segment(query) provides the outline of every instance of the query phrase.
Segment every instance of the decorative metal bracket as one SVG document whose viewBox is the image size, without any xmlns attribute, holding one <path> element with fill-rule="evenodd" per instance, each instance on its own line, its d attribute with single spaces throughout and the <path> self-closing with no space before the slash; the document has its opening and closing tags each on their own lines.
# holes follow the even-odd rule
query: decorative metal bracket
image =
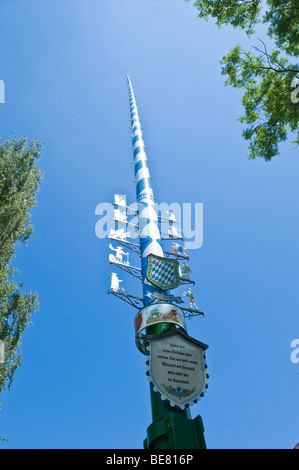
<svg viewBox="0 0 299 470">
<path fill-rule="evenodd" d="M 139 233 L 139 227 L 136 225 L 132 224 L 129 222 L 125 222 L 121 220 L 114 218 L 113 217 L 113 221 L 115 221 L 119 223 L 127 228 L 128 228 L 132 230 L 137 233 Z"/>
<path fill-rule="evenodd" d="M 179 307 L 183 312 L 187 312 L 190 314 L 186 314 L 184 313 L 185 318 L 189 318 L 201 315 L 204 316 L 205 316 L 204 313 L 198 310 L 182 307 L 181 306 Z"/>
<path fill-rule="evenodd" d="M 128 294 L 124 289 L 123 292 L 119 291 L 115 291 L 111 289 L 108 289 L 108 294 L 112 294 L 124 301 L 128 303 L 130 305 L 138 309 L 140 309 L 144 307 L 144 302 L 142 298 Z"/>
<path fill-rule="evenodd" d="M 108 237 L 112 240 L 125 247 L 130 249 L 134 252 L 140 256 L 141 252 L 140 251 L 140 245 L 138 244 L 133 243 L 126 240 L 122 240 L 118 238 L 112 237 Z"/>
<path fill-rule="evenodd" d="M 138 215 L 138 210 L 136 210 L 132 208 L 125 205 L 119 204 L 118 204 L 114 202 L 114 206 L 118 207 L 125 210 L 128 214 L 136 216 Z"/>
<path fill-rule="evenodd" d="M 184 277 L 180 277 L 181 285 L 190 284 L 196 285 L 195 284 L 195 282 L 189 279 Z"/>
<path fill-rule="evenodd" d="M 165 251 L 164 252 L 165 257 L 169 258 L 169 257 L 182 260 L 188 260 L 189 262 L 189 256 L 188 256 L 181 254 L 177 254 L 173 252 L 169 252 Z"/>
<path fill-rule="evenodd" d="M 173 240 L 177 240 L 182 241 L 183 239 L 183 237 L 173 236 L 165 234 L 166 233 L 161 233 L 161 240 L 171 241 Z M 162 235 L 166 235 L 166 237 L 162 237 Z"/>
<path fill-rule="evenodd" d="M 158 216 L 158 222 L 163 223 L 170 223 L 170 222 L 175 225 L 179 225 L 180 224 L 176 221 L 172 221 L 174 220 L 163 218 L 165 217 Z"/>
<path fill-rule="evenodd" d="M 119 267 L 127 272 L 132 275 L 141 280 L 142 280 L 141 273 L 141 269 L 127 264 L 110 261 L 110 264 L 114 264 L 114 265 Z"/>
</svg>

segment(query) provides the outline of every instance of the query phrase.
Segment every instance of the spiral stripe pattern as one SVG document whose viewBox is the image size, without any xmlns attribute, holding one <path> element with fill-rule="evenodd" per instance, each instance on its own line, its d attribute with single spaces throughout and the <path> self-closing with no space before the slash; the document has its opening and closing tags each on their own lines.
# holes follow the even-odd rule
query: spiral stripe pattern
<svg viewBox="0 0 299 470">
<path fill-rule="evenodd" d="M 139 115 L 132 84 L 128 74 L 127 76 L 129 95 L 129 109 L 132 133 L 132 145 L 134 161 L 136 188 L 136 193 L 138 209 L 139 227 L 139 235 L 141 255 L 141 261 L 142 277 L 144 289 L 144 298 L 146 305 L 148 302 L 148 293 L 154 291 L 160 292 L 160 290 L 149 284 L 146 279 L 147 262 L 146 257 L 150 254 L 164 257 L 157 215 L 151 181 L 150 173 L 147 164 L 147 159 Z"/>
</svg>

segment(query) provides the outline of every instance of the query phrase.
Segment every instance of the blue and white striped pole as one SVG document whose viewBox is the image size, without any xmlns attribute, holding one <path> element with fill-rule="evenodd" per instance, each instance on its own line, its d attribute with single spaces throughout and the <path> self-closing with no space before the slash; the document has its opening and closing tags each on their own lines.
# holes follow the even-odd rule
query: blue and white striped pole
<svg viewBox="0 0 299 470">
<path fill-rule="evenodd" d="M 129 97 L 130 117 L 132 133 L 132 144 L 134 161 L 136 188 L 136 192 L 139 223 L 139 234 L 141 257 L 141 264 L 143 287 L 143 296 L 145 305 L 151 304 L 151 295 L 155 292 L 162 293 L 162 291 L 151 284 L 149 284 L 146 278 L 147 262 L 147 255 L 152 254 L 162 257 L 164 256 L 162 247 L 159 227 L 153 192 L 151 185 L 151 179 L 147 163 L 147 159 L 140 121 L 139 119 L 138 110 L 131 81 L 127 74 L 128 87 L 129 89 Z M 169 292 L 164 290 L 163 295 Z"/>
<path fill-rule="evenodd" d="M 139 224 L 139 235 L 141 259 L 141 267 L 143 287 L 143 298 L 145 307 L 153 301 L 153 294 L 170 295 L 170 291 L 162 291 L 146 280 L 147 264 L 147 256 L 151 254 L 162 257 L 164 256 L 162 246 L 157 214 L 153 192 L 151 185 L 149 170 L 147 166 L 147 160 L 139 116 L 131 80 L 127 74 L 129 93 L 129 101 L 135 174 L 137 203 Z M 145 448 L 151 448 L 160 449 L 179 448 L 206 448 L 201 425 L 192 421 L 189 407 L 184 410 L 174 408 L 161 399 L 157 393 L 151 388 L 151 399 L 153 423 L 148 429 L 147 433 L 148 437 L 144 442 Z M 147 329 L 147 334 L 158 334 L 176 327 L 167 322 L 153 325 Z M 180 447 L 180 442 L 188 442 L 187 447 Z M 189 447 L 189 441 L 193 443 L 194 447 Z M 201 422 L 201 417 L 195 419 Z M 172 433 L 170 438 L 168 432 Z"/>
</svg>

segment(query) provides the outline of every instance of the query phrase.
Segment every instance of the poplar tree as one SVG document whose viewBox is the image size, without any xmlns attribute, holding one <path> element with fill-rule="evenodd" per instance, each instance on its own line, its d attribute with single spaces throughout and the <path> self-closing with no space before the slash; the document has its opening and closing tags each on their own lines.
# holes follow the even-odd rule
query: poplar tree
<svg viewBox="0 0 299 470">
<path fill-rule="evenodd" d="M 2 360 L 0 366 L 0 397 L 6 386 L 10 389 L 16 369 L 21 363 L 20 341 L 25 328 L 30 324 L 32 313 L 38 310 L 38 295 L 34 292 L 22 293 L 22 283 L 15 280 L 18 270 L 10 264 L 18 244 L 26 244 L 33 231 L 30 211 L 37 203 L 36 196 L 42 177 L 42 173 L 36 163 L 40 156 L 42 146 L 36 139 L 29 143 L 27 139 L 1 141 L 0 146 L 0 338 L 3 348 Z"/>
</svg>

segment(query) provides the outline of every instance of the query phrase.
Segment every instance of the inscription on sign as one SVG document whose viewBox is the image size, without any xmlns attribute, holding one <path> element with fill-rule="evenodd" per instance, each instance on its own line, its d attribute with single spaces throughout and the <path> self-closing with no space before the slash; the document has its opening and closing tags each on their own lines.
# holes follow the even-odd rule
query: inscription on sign
<svg viewBox="0 0 299 470">
<path fill-rule="evenodd" d="M 155 389 L 162 395 L 162 399 L 167 399 L 173 407 L 177 405 L 181 407 L 192 404 L 202 396 L 207 387 L 208 377 L 205 359 L 204 349 L 197 344 L 185 338 L 178 334 L 166 338 L 159 338 L 151 340 L 149 348 L 150 354 L 150 359 L 148 362 L 148 370 L 150 378 Z"/>
</svg>

